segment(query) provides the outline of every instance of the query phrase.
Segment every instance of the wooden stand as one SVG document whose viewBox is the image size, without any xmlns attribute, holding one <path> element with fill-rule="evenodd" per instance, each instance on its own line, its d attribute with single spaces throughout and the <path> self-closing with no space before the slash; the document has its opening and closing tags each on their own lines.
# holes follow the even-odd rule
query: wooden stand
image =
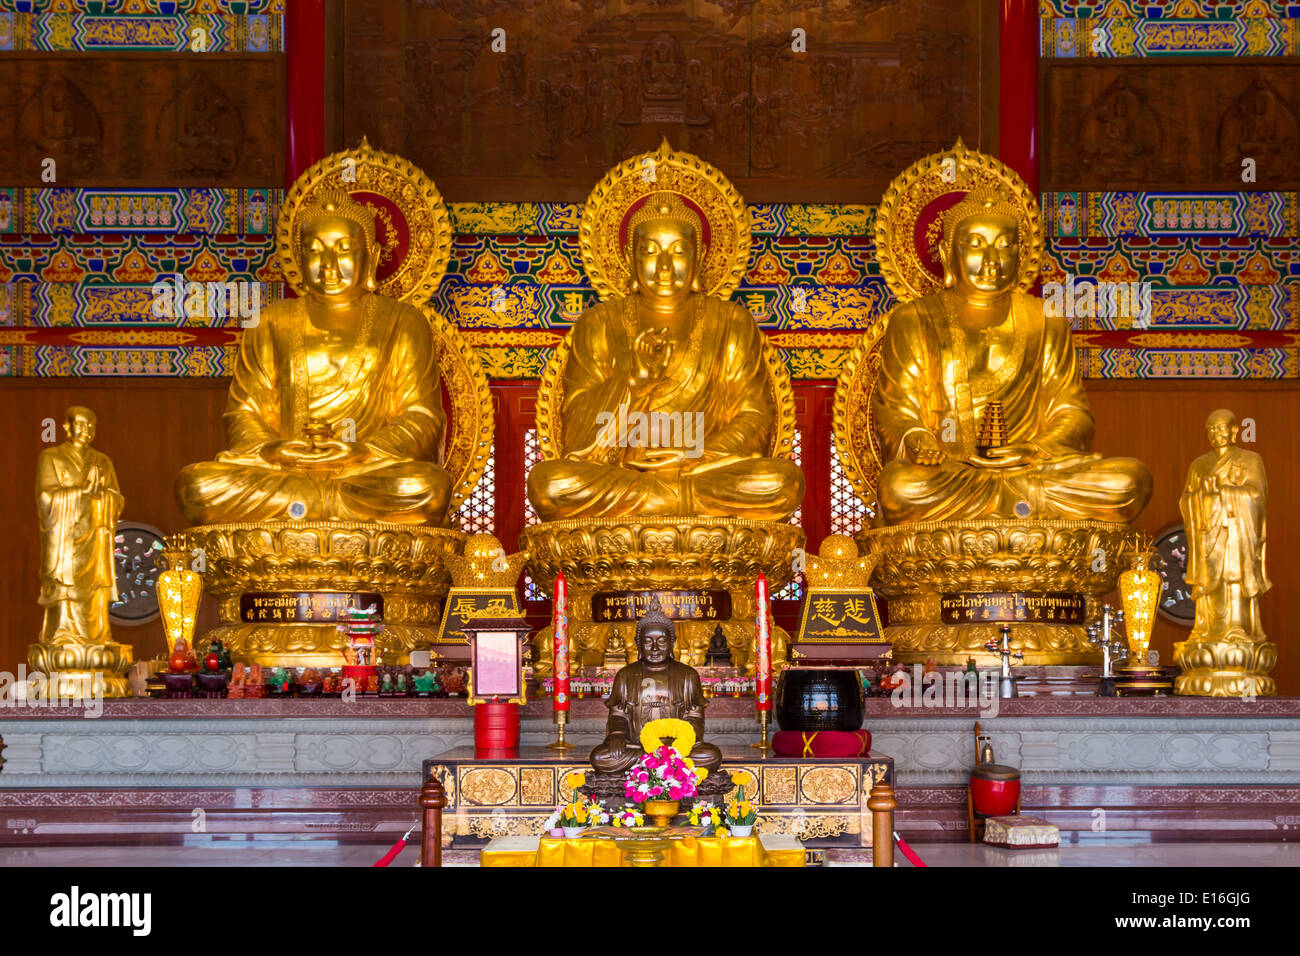
<svg viewBox="0 0 1300 956">
<path fill-rule="evenodd" d="M 872 814 L 872 867 L 894 867 L 894 813 L 897 803 L 893 788 L 882 780 L 873 786 L 866 805 Z"/>
<path fill-rule="evenodd" d="M 418 803 L 422 810 L 421 867 L 442 867 L 442 811 L 446 803 L 445 791 L 440 781 L 435 777 L 429 777 L 421 788 Z"/>
</svg>

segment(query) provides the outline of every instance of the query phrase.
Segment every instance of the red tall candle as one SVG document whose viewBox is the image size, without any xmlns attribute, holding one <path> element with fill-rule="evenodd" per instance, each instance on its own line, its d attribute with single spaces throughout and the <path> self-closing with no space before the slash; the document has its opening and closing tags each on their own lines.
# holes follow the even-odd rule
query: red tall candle
<svg viewBox="0 0 1300 956">
<path fill-rule="evenodd" d="M 570 710 L 569 645 L 567 613 L 567 584 L 562 573 L 555 577 L 553 611 L 553 679 L 554 683 L 553 708 L 554 712 L 566 712 Z"/>
<path fill-rule="evenodd" d="M 757 652 L 756 675 L 756 710 L 761 711 L 772 711 L 771 623 L 768 584 L 764 574 L 760 572 L 756 584 L 756 646 Z"/>
</svg>

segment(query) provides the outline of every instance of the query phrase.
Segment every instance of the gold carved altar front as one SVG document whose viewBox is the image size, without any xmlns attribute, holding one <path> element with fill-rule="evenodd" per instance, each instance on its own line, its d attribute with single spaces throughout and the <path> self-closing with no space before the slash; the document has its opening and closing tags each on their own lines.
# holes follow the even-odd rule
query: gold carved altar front
<svg viewBox="0 0 1300 956">
<path fill-rule="evenodd" d="M 1037 276 L 1044 238 L 1037 201 L 1017 175 L 992 157 L 967 149 L 959 141 L 953 149 L 923 158 L 897 177 L 882 201 L 875 231 L 882 272 L 900 304 L 863 335 L 841 370 L 835 402 L 835 443 L 846 474 L 871 516 L 856 538 L 862 553 L 878 557 L 873 583 L 889 603 L 888 635 L 896 661 L 962 665 L 971 657 L 990 663 L 996 656 L 984 647 L 1006 622 L 1026 665 L 1080 665 L 1100 662 L 1086 631 L 1123 569 L 1121 551 L 1132 535 L 1128 525 L 1150 496 L 1150 474 L 1134 459 L 1105 459 L 1090 451 L 1092 419 L 1082 387 L 1068 324 L 1028 292 Z"/>
<path fill-rule="evenodd" d="M 225 418 L 231 447 L 212 461 L 188 467 L 177 480 L 178 501 L 197 526 L 169 537 L 168 556 L 203 574 L 205 591 L 217 601 L 220 624 L 199 645 L 218 637 L 238 661 L 272 666 L 341 667 L 344 641 L 336 622 L 341 608 L 382 603 L 384 630 L 377 642 L 385 663 L 400 663 L 437 640 L 442 605 L 451 582 L 446 559 L 463 551 L 466 537 L 454 524 L 454 513 L 481 477 L 490 453 L 493 428 L 491 399 L 484 373 L 473 350 L 454 327 L 426 303 L 448 266 L 451 238 L 450 218 L 440 193 L 424 173 L 402 158 L 363 144 L 329 156 L 302 173 L 285 199 L 277 229 L 277 249 L 286 280 L 300 298 L 274 304 L 246 334 Z M 352 342 L 339 352 L 333 341 Z"/>
<path fill-rule="evenodd" d="M 893 758 L 878 753 L 856 758 L 757 757 L 746 750 L 724 750 L 721 774 L 739 781 L 748 796 L 761 807 L 756 833 L 792 835 L 809 846 L 871 846 L 872 835 L 867 801 L 873 786 L 882 781 L 895 787 Z M 543 823 L 557 806 L 573 800 L 573 792 L 565 779 L 573 772 L 590 770 L 585 760 L 560 757 L 546 749 L 522 750 L 517 757 L 481 760 L 468 748 L 449 752 L 423 762 L 424 778 L 436 777 L 444 787 L 443 838 L 444 846 L 481 846 L 495 837 L 541 835 Z M 736 789 L 718 799 L 730 799 Z"/>
</svg>

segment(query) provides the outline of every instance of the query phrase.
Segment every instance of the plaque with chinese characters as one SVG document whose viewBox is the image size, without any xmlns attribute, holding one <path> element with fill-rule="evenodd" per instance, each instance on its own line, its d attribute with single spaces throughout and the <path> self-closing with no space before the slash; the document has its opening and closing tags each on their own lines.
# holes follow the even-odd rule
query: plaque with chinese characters
<svg viewBox="0 0 1300 956">
<path fill-rule="evenodd" d="M 841 644 L 880 644 L 886 642 L 873 593 L 869 590 L 841 591 L 809 589 L 802 611 L 798 639 L 798 643 Z"/>
<path fill-rule="evenodd" d="M 621 591 L 597 592 L 592 597 L 592 620 L 599 622 L 637 621 L 653 610 L 657 608 L 673 620 L 729 620 L 731 616 L 731 596 L 726 590 L 673 590 L 669 591 Z"/>
<path fill-rule="evenodd" d="M 487 588 L 453 587 L 448 595 L 437 641 L 441 643 L 466 645 L 468 641 L 463 629 L 467 621 L 473 618 L 497 618 L 520 617 L 517 594 L 514 588 Z"/>
<path fill-rule="evenodd" d="M 240 595 L 240 619 L 247 623 L 335 623 L 339 618 L 339 613 L 346 608 L 378 608 L 380 621 L 383 616 L 383 596 L 373 592 L 245 592 Z"/>
</svg>

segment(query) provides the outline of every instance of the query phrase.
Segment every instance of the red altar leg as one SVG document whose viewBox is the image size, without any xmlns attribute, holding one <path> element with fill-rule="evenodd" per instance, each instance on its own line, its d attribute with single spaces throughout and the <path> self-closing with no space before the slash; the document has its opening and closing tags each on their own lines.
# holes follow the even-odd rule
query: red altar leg
<svg viewBox="0 0 1300 956">
<path fill-rule="evenodd" d="M 284 22 L 285 61 L 287 74 L 285 188 L 289 188 L 300 173 L 324 156 L 324 127 L 325 119 L 324 96 L 324 0 L 288 0 Z"/>
<path fill-rule="evenodd" d="M 496 701 L 488 701 L 474 706 L 475 752 L 476 759 L 491 759 L 517 757 L 520 737 L 520 705 Z"/>
<path fill-rule="evenodd" d="M 1000 37 L 1000 51 L 999 158 L 1021 175 L 1032 192 L 1036 194 L 1039 189 L 1037 139 L 1038 113 L 1037 99 L 1038 85 L 1039 37 L 1038 0 L 1001 0 Z"/>
</svg>

